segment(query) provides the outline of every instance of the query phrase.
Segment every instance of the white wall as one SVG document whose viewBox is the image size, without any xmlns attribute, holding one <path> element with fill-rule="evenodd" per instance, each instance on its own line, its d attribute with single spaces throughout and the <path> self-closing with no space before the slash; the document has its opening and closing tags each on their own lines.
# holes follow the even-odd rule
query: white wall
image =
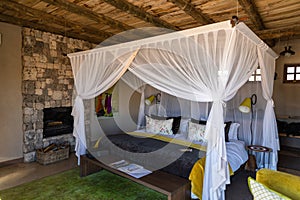
<svg viewBox="0 0 300 200">
<path fill-rule="evenodd" d="M 299 63 L 300 65 L 300 39 L 296 40 L 289 40 L 289 44 L 296 53 L 295 55 L 289 57 L 285 57 L 281 56 L 277 59 L 276 64 L 276 71 L 278 75 L 274 83 L 274 90 L 273 97 L 275 104 L 275 111 L 277 116 L 281 116 L 285 115 L 292 116 L 300 116 L 300 84 L 283 83 L 284 64 Z M 284 46 L 288 43 L 285 41 L 281 41 L 272 49 L 278 53 L 284 50 Z"/>
<path fill-rule="evenodd" d="M 2 36 L 2 39 L 0 47 L 0 70 L 1 68 L 0 77 L 0 134 L 0 162 L 11 160 L 23 157 L 22 145 L 23 145 L 22 116 L 21 76 L 22 76 L 21 53 L 22 44 L 21 29 L 20 27 L 0 22 L 0 32 Z"/>
<path fill-rule="evenodd" d="M 140 94 L 134 91 L 125 83 L 121 80 L 119 80 L 117 88 L 113 91 L 113 99 L 115 95 L 114 92 L 118 92 L 117 96 L 119 103 L 118 113 L 114 114 L 114 117 L 110 118 L 104 117 L 99 118 L 99 122 L 101 126 L 106 134 L 111 134 L 118 133 L 121 131 L 132 131 L 136 130 L 137 124 L 138 114 L 140 102 Z"/>
</svg>

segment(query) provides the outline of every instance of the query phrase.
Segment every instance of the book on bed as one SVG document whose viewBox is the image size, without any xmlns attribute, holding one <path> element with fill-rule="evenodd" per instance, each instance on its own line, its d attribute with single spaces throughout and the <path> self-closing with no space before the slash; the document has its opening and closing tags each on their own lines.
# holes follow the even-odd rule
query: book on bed
<svg viewBox="0 0 300 200">
<path fill-rule="evenodd" d="M 149 174 L 153 172 L 151 171 L 146 169 L 142 166 L 134 163 L 131 163 L 125 160 L 121 160 L 110 164 L 111 167 L 118 169 L 118 170 L 123 172 L 129 175 L 134 177 L 135 178 L 140 178 Z"/>
</svg>

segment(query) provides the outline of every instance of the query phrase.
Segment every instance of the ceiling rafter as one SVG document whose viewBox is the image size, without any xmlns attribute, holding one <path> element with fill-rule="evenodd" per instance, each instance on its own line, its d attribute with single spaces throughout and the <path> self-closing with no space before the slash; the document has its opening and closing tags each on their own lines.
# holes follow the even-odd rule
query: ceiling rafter
<svg viewBox="0 0 300 200">
<path fill-rule="evenodd" d="M 93 28 L 87 27 L 81 24 L 76 23 L 65 20 L 54 16 L 45 12 L 25 6 L 21 4 L 12 1 L 6 0 L 1 0 L 0 2 L 0 6 L 3 8 L 7 9 L 12 10 L 23 15 L 27 15 L 36 16 L 37 20 L 36 19 L 37 23 L 41 22 L 42 24 L 45 23 L 50 24 L 54 23 L 61 26 L 72 30 L 73 32 L 81 34 L 85 32 L 91 34 L 95 35 L 99 39 L 98 43 L 105 39 L 110 37 L 114 35 L 113 34 Z"/>
<path fill-rule="evenodd" d="M 78 34 L 71 32 L 66 32 L 62 29 L 52 27 L 45 25 L 40 24 L 26 20 L 9 16 L 4 14 L 0 14 L 0 19 L 3 23 L 4 22 L 20 26 L 25 27 L 36 29 L 47 32 L 49 32 L 57 34 L 64 36 L 82 40 L 89 41 L 93 43 L 97 43 L 99 42 L 99 38 L 96 38 L 84 35 L 85 34 Z"/>
<path fill-rule="evenodd" d="M 47 3 L 51 4 L 55 6 L 63 9 L 67 11 L 90 19 L 99 23 L 102 23 L 107 25 L 113 28 L 118 29 L 123 31 L 127 30 L 134 29 L 134 27 L 127 25 L 121 22 L 115 20 L 102 14 L 94 12 L 89 9 L 64 0 L 41 0 Z"/>
<path fill-rule="evenodd" d="M 196 8 L 191 2 L 190 0 L 166 0 L 170 2 L 171 2 L 177 6 L 184 11 L 184 12 L 192 17 L 198 22 L 204 25 L 207 24 L 214 23 L 214 21 L 204 14 L 203 14 L 201 10 Z"/>
<path fill-rule="evenodd" d="M 264 30 L 265 28 L 265 26 L 259 13 L 257 9 L 256 10 L 255 2 L 254 4 L 253 0 L 238 0 L 239 3 L 245 11 L 251 20 L 254 25 L 257 29 L 258 30 Z"/>
<path fill-rule="evenodd" d="M 295 36 L 300 36 L 300 25 L 294 25 L 296 26 L 287 27 L 272 29 L 261 30 L 256 32 L 260 38 L 264 40 L 265 39 L 272 39 L 289 38 Z"/>
<path fill-rule="evenodd" d="M 150 23 L 156 26 L 170 29 L 175 30 L 180 30 L 179 28 L 156 17 L 134 5 L 126 1 L 122 0 L 101 0 L 125 12 L 129 13 L 142 20 Z"/>
</svg>

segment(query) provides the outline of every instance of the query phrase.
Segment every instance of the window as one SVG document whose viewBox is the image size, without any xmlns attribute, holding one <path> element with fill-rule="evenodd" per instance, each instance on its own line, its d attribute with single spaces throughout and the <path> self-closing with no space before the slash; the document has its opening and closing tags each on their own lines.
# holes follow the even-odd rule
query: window
<svg viewBox="0 0 300 200">
<path fill-rule="evenodd" d="M 249 81 L 253 82 L 256 81 L 261 81 L 261 69 L 258 67 L 252 74 L 250 78 L 249 77 Z"/>
<path fill-rule="evenodd" d="M 284 73 L 283 82 L 286 83 L 300 83 L 300 64 L 285 64 L 284 67 Z"/>
</svg>

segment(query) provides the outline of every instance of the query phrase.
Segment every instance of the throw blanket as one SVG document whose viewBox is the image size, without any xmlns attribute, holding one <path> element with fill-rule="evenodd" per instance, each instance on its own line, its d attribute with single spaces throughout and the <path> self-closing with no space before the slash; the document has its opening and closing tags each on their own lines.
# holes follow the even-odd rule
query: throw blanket
<svg viewBox="0 0 300 200">
<path fill-rule="evenodd" d="M 205 168 L 205 163 L 206 157 L 202 157 L 204 158 L 199 159 L 194 165 L 190 174 L 189 179 L 191 182 L 191 188 L 193 193 L 201 200 L 202 198 L 202 193 L 203 183 Z M 231 175 L 233 175 L 234 174 L 229 164 L 230 174 Z"/>
</svg>

